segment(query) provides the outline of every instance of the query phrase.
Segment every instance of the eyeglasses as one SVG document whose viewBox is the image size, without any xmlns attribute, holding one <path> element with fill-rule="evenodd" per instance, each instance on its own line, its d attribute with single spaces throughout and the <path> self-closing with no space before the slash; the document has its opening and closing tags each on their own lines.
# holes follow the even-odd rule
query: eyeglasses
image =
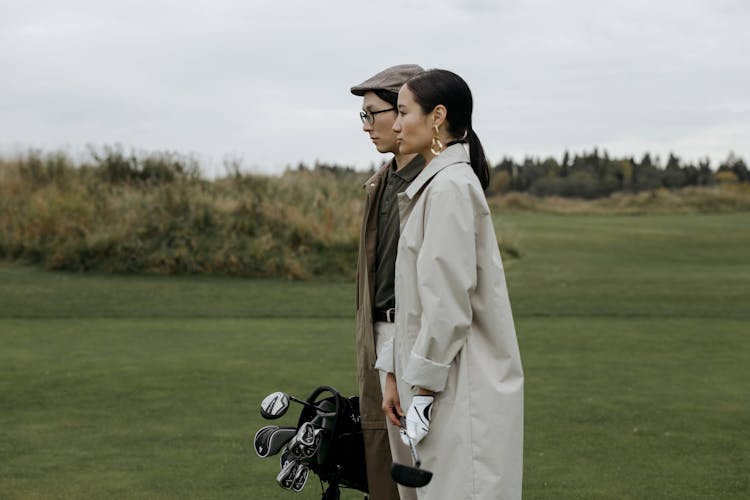
<svg viewBox="0 0 750 500">
<path fill-rule="evenodd" d="M 374 125 L 375 115 L 386 112 L 391 111 L 395 111 L 395 108 L 386 109 L 377 111 L 363 111 L 359 113 L 361 120 L 363 124 L 366 122 L 371 125 Z"/>
</svg>

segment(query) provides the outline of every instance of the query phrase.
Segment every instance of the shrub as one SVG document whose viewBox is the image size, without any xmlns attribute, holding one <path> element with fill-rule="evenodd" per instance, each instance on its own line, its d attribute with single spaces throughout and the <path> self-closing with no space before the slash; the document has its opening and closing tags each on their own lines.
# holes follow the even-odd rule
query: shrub
<svg viewBox="0 0 750 500">
<path fill-rule="evenodd" d="M 60 153 L 44 155 L 36 150 L 10 161 L 0 159 L 0 256 L 59 270 L 167 274 L 220 274 L 253 277 L 285 277 L 293 280 L 324 276 L 350 279 L 354 277 L 364 195 L 360 183 L 372 173 L 358 174 L 351 170 L 318 164 L 314 169 L 298 168 L 277 176 L 244 175 L 237 168 L 226 177 L 210 181 L 199 177 L 196 163 L 191 158 L 167 153 L 125 154 L 121 147 L 106 147 L 99 151 L 91 150 L 92 159 L 77 165 Z M 500 248 L 507 259 L 521 256 L 517 236 L 510 234 L 500 236 Z"/>
</svg>

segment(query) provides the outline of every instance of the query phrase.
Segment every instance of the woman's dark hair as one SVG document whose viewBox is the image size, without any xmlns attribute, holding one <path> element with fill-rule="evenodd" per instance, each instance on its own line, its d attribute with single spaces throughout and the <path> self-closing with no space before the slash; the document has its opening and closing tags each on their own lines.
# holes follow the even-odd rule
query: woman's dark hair
<svg viewBox="0 0 750 500">
<path fill-rule="evenodd" d="M 413 94 L 415 99 L 425 114 L 430 113 L 438 105 L 443 104 L 447 111 L 448 132 L 460 142 L 467 142 L 469 146 L 470 160 L 471 166 L 485 190 L 489 184 L 490 171 L 481 142 L 472 128 L 472 121 L 473 99 L 470 89 L 464 80 L 458 75 L 450 71 L 439 69 L 431 69 L 412 78 L 406 84 Z"/>
<path fill-rule="evenodd" d="M 392 92 L 387 90 L 379 89 L 372 91 L 381 99 L 389 103 L 395 108 L 397 108 L 398 93 Z"/>
</svg>

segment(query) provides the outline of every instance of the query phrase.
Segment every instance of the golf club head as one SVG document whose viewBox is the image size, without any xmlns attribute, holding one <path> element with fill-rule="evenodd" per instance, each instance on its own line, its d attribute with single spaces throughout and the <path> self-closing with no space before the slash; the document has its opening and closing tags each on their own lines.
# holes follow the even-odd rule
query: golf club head
<svg viewBox="0 0 750 500">
<path fill-rule="evenodd" d="M 289 396 L 282 392 L 274 392 L 265 397 L 262 402 L 260 411 L 263 418 L 269 420 L 278 419 L 286 413 L 290 404 Z"/>
<path fill-rule="evenodd" d="M 284 489 L 291 489 L 298 471 L 299 465 L 298 461 L 292 460 L 285 465 L 278 474 L 276 478 L 277 483 Z"/>
<path fill-rule="evenodd" d="M 314 446 L 316 441 L 315 428 L 310 422 L 304 422 L 299 428 L 296 434 L 288 444 L 288 448 L 292 456 L 296 459 L 302 459 L 309 458 L 314 455 L 317 450 Z"/>
<path fill-rule="evenodd" d="M 263 454 L 259 452 L 259 448 L 256 444 L 256 453 L 262 458 L 268 457 L 277 454 L 296 434 L 296 429 L 292 427 L 276 427 L 275 429 L 271 429 L 264 434 L 259 438 L 265 440 L 259 445 L 265 445 L 265 450 Z"/>
<path fill-rule="evenodd" d="M 391 476 L 393 480 L 400 484 L 408 487 L 417 488 L 427 485 L 431 480 L 433 474 L 429 471 L 397 463 L 392 463 Z"/>
<path fill-rule="evenodd" d="M 284 469 L 288 463 L 294 461 L 295 457 L 287 447 L 285 447 L 280 455 L 279 461 L 280 465 L 280 469 Z"/>
<path fill-rule="evenodd" d="M 310 456 L 314 455 L 320 447 L 323 439 L 323 437 L 326 432 L 324 429 L 315 429 L 313 444 L 309 447 L 311 451 Z"/>
<path fill-rule="evenodd" d="M 304 422 L 299 428 L 297 434 L 297 439 L 302 445 L 307 446 L 311 446 L 314 444 L 315 436 L 315 429 L 311 422 Z"/>
<path fill-rule="evenodd" d="M 315 429 L 312 435 L 304 436 L 303 439 L 298 440 L 291 451 L 292 455 L 298 458 L 305 460 L 309 459 L 315 456 L 319 449 L 322 441 L 322 436 L 325 431 L 322 429 Z M 299 439 L 299 435 L 294 439 Z"/>
<path fill-rule="evenodd" d="M 290 489 L 296 492 L 301 492 L 305 486 L 307 482 L 309 475 L 309 468 L 304 464 L 299 464 Z"/>
</svg>

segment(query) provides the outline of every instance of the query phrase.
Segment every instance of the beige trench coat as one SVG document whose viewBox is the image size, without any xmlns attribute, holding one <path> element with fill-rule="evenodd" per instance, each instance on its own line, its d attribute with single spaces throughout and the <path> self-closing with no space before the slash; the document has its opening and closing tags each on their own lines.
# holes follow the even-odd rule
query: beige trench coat
<svg viewBox="0 0 750 500">
<path fill-rule="evenodd" d="M 374 367 L 376 355 L 372 315 L 374 295 L 374 277 L 379 203 L 384 185 L 384 175 L 389 165 L 387 164 L 368 180 L 363 186 L 367 193 L 363 211 L 363 219 L 360 238 L 357 273 L 356 302 L 357 335 L 356 339 L 357 351 L 357 364 L 361 420 L 365 445 L 367 473 L 371 500 L 399 500 L 398 490 L 390 475 L 390 470 L 392 461 L 387 432 L 385 416 L 382 410 L 382 393 L 380 388 L 379 373 Z"/>
<path fill-rule="evenodd" d="M 470 166 L 468 153 L 462 144 L 454 144 L 432 160 L 399 198 L 401 229 L 396 265 L 395 290 L 397 307 L 395 327 L 394 361 L 401 405 L 406 412 L 416 386 L 436 391 L 430 432 L 417 447 L 424 468 L 433 472 L 432 482 L 418 490 L 420 500 L 503 500 L 521 499 L 523 431 L 523 373 L 500 254 L 490 212 L 481 186 Z"/>
</svg>

